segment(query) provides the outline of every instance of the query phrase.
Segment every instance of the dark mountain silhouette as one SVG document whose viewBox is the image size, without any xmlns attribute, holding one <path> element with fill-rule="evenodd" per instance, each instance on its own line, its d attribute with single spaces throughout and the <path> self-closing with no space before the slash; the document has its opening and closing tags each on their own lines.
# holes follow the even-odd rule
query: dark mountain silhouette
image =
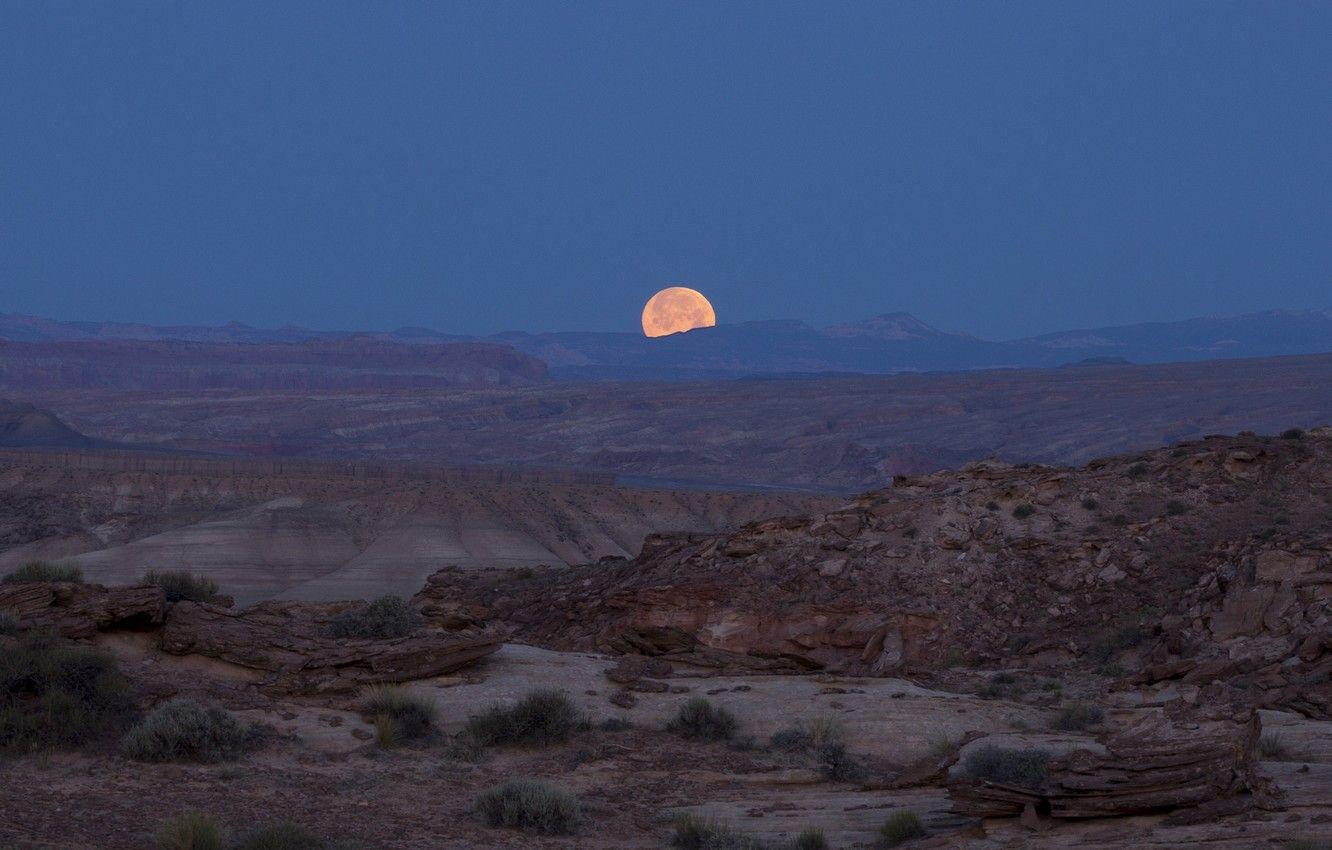
<svg viewBox="0 0 1332 850">
<path fill-rule="evenodd" d="M 421 327 L 366 333 L 317 331 L 291 326 L 266 331 L 238 323 L 213 328 L 196 326 L 156 327 L 143 324 L 67 322 L 0 313 L 0 339 L 23 341 L 183 341 L 218 344 L 328 343 L 358 337 L 405 345 L 475 342 L 499 343 L 548 363 L 552 377 L 577 380 L 677 380 L 731 378 L 753 375 L 824 373 L 886 374 L 899 372 L 1059 366 L 1078 362 L 1119 361 L 1158 363 L 1332 352 L 1332 310 L 1284 310 L 1229 317 L 1214 317 L 1067 331 L 1016 340 L 992 341 L 935 328 L 906 313 L 890 313 L 821 329 L 797 320 L 760 321 L 723 325 L 651 340 L 637 333 L 583 332 L 505 332 L 482 339 L 445 334 Z"/>
</svg>

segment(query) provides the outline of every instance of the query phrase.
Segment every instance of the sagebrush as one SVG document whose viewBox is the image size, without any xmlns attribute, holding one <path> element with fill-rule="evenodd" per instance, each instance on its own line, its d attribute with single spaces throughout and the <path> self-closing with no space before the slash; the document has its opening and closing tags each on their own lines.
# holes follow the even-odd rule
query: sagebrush
<svg viewBox="0 0 1332 850">
<path fill-rule="evenodd" d="M 417 610 L 399 596 L 387 595 L 378 598 L 368 604 L 347 610 L 333 617 L 327 629 L 329 635 L 336 638 L 373 639 L 391 639 L 404 637 L 416 631 L 423 624 L 423 617 Z"/>
<path fill-rule="evenodd" d="M 99 651 L 69 644 L 53 636 L 38 634 L 22 638 L 0 654 L 0 750 L 21 751 L 39 748 L 78 745 L 117 730 L 129 719 L 133 704 L 131 684 L 120 672 L 113 658 Z"/>
<path fill-rule="evenodd" d="M 156 708 L 128 732 L 121 741 L 121 751 L 127 758 L 147 762 L 188 761 L 211 763 L 240 759 L 253 744 L 260 733 L 242 723 L 229 713 L 214 706 L 206 706 L 188 698 L 176 698 Z"/>
<path fill-rule="evenodd" d="M 540 835 L 565 835 L 574 833 L 582 820 L 581 808 L 575 797 L 541 782 L 530 780 L 515 780 L 482 793 L 475 802 L 475 810 L 483 823 L 491 827 L 509 827 Z"/>
<path fill-rule="evenodd" d="M 547 746 L 567 741 L 584 722 L 583 715 L 565 693 L 555 690 L 544 689 L 531 692 L 512 706 L 493 705 L 481 714 L 470 717 L 465 733 L 482 746 L 512 746 L 535 747 Z"/>
<path fill-rule="evenodd" d="M 142 578 L 143 583 L 162 587 L 168 602 L 187 601 L 199 603 L 213 602 L 220 596 L 220 588 L 216 582 L 204 576 L 197 576 L 184 571 L 147 571 Z"/>
<path fill-rule="evenodd" d="M 694 697 L 687 701 L 680 709 L 675 718 L 668 723 L 667 729 L 692 740 L 708 741 L 727 740 L 733 736 L 738 727 L 738 721 L 726 708 L 714 705 L 710 700 L 703 697 Z"/>
<path fill-rule="evenodd" d="M 53 582 L 61 582 L 80 583 L 84 581 L 83 572 L 80 566 L 71 562 L 52 562 L 41 560 L 32 560 L 0 579 L 0 583 Z"/>
</svg>

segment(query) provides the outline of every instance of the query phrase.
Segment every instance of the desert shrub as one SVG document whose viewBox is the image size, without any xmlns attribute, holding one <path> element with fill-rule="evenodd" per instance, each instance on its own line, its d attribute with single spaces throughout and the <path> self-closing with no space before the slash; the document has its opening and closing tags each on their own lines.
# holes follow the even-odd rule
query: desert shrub
<svg viewBox="0 0 1332 850">
<path fill-rule="evenodd" d="M 1289 753 L 1287 746 L 1279 733 L 1271 732 L 1260 736 L 1257 747 L 1260 755 L 1264 758 L 1271 760 L 1280 760 L 1285 758 Z"/>
<path fill-rule="evenodd" d="M 380 745 L 389 748 L 401 742 L 422 739 L 434 730 L 435 706 L 430 700 L 414 694 L 401 686 L 378 686 L 368 690 L 361 704 L 362 712 L 373 719 Z"/>
<path fill-rule="evenodd" d="M 322 850 L 327 846 L 324 841 L 304 827 L 291 821 L 279 821 L 268 824 L 264 824 L 245 834 L 235 846 L 234 850 Z"/>
<path fill-rule="evenodd" d="M 687 701 L 680 709 L 675 718 L 668 723 L 667 729 L 692 740 L 710 741 L 725 740 L 733 736 L 738 727 L 738 723 L 734 716 L 726 709 L 715 705 L 705 697 L 694 697 Z"/>
<path fill-rule="evenodd" d="M 1092 511 L 1097 509 L 1099 505 L 1096 499 L 1090 497 L 1082 499 L 1081 505 L 1085 510 Z"/>
<path fill-rule="evenodd" d="M 0 654 L 0 750 L 27 750 L 39 747 L 73 745 L 83 743 L 120 726 L 129 716 L 132 706 L 132 689 L 110 656 L 98 651 L 68 644 L 49 635 L 30 635 Z"/>
<path fill-rule="evenodd" d="M 229 713 L 215 706 L 205 706 L 188 698 L 175 698 L 157 707 L 130 730 L 121 741 L 121 751 L 127 757 L 137 761 L 151 762 L 190 761 L 206 763 L 235 760 L 241 757 L 254 741 L 257 734 Z"/>
<path fill-rule="evenodd" d="M 829 850 L 830 845 L 822 829 L 811 826 L 804 829 L 799 833 L 792 846 L 794 850 Z"/>
<path fill-rule="evenodd" d="M 715 821 L 701 818 L 691 814 L 682 814 L 675 819 L 675 832 L 672 838 L 672 846 L 688 850 L 763 850 L 759 841 L 722 825 Z"/>
<path fill-rule="evenodd" d="M 345 611 L 333 617 L 328 627 L 328 634 L 334 638 L 387 639 L 400 638 L 412 633 L 421 626 L 423 619 L 419 612 L 398 596 L 385 595 L 363 606 Z"/>
<path fill-rule="evenodd" d="M 1082 702 L 1071 702 L 1063 706 L 1052 722 L 1051 727 L 1060 731 L 1080 731 L 1100 723 L 1104 717 L 1104 712 L 1098 707 Z"/>
<path fill-rule="evenodd" d="M 851 782 L 863 779 L 866 773 L 864 766 L 847 749 L 844 743 L 838 740 L 829 740 L 815 747 L 815 754 L 819 762 L 820 771 L 826 780 L 841 782 Z"/>
<path fill-rule="evenodd" d="M 898 846 L 908 841 L 926 836 L 926 831 L 918 815 L 913 810 L 899 810 L 890 815 L 879 830 L 879 846 L 889 848 Z"/>
<path fill-rule="evenodd" d="M 18 634 L 20 627 L 17 618 L 7 612 L 0 612 L 0 636 L 14 636 Z"/>
<path fill-rule="evenodd" d="M 155 839 L 157 850 L 224 850 L 226 843 L 225 833 L 217 819 L 210 815 L 191 812 L 174 817 L 165 822 L 156 833 Z"/>
<path fill-rule="evenodd" d="M 1019 519 L 1025 519 L 1037 513 L 1035 507 L 1026 503 L 1016 505 L 1012 512 L 1012 517 Z"/>
<path fill-rule="evenodd" d="M 1282 845 L 1283 850 L 1332 850 L 1332 841 L 1321 841 L 1310 838 L 1299 838 L 1289 840 Z"/>
<path fill-rule="evenodd" d="M 564 692 L 544 689 L 531 692 L 514 705 L 507 707 L 495 704 L 480 715 L 471 716 L 464 732 L 483 746 L 507 746 L 540 747 L 566 742 L 583 723 L 582 713 Z"/>
<path fill-rule="evenodd" d="M 1304 430 L 1299 428 L 1291 428 L 1282 432 L 1280 436 L 1284 439 L 1293 440 L 1300 440 L 1304 438 L 1305 434 Z"/>
<path fill-rule="evenodd" d="M 482 822 L 491 827 L 508 827 L 542 835 L 570 835 L 577 829 L 582 817 L 581 808 L 575 797 L 543 783 L 530 780 L 515 780 L 482 793 L 476 800 L 475 809 Z"/>
<path fill-rule="evenodd" d="M 1050 753 L 1044 750 L 1032 749 L 1005 749 L 990 744 L 972 750 L 964 759 L 964 768 L 967 774 L 973 778 L 1026 788 L 1038 788 L 1045 779 Z"/>
<path fill-rule="evenodd" d="M 184 571 L 147 571 L 142 578 L 143 583 L 160 587 L 164 590 L 167 601 L 212 602 L 218 598 L 220 590 L 216 582 L 204 576 L 196 576 Z"/>
<path fill-rule="evenodd" d="M 84 579 L 81 567 L 71 562 L 52 562 L 40 560 L 31 560 L 3 578 L 0 583 L 53 582 L 61 582 L 82 583 Z"/>
<path fill-rule="evenodd" d="M 1145 475 L 1149 470 L 1148 464 L 1142 462 L 1136 462 L 1128 467 L 1125 474 L 1132 479 L 1136 479 Z"/>
<path fill-rule="evenodd" d="M 605 732 L 617 732 L 626 731 L 633 728 L 633 723 L 625 718 L 617 717 L 608 717 L 597 726 L 599 730 Z"/>
<path fill-rule="evenodd" d="M 791 752 L 808 750 L 842 738 L 842 729 L 835 719 L 827 717 L 817 717 L 810 720 L 804 720 L 773 734 L 770 738 L 770 743 L 774 748 Z"/>
<path fill-rule="evenodd" d="M 1165 512 L 1167 516 L 1179 516 L 1189 512 L 1189 506 L 1184 502 L 1177 500 L 1168 500 L 1165 506 Z"/>
</svg>

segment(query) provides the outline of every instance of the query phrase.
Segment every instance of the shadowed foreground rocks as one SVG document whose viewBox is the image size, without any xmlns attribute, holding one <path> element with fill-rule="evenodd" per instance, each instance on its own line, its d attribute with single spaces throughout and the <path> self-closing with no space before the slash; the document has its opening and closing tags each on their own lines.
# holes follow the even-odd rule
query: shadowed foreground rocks
<svg viewBox="0 0 1332 850">
<path fill-rule="evenodd" d="M 977 817 L 1004 817 L 1030 813 L 1064 819 L 1109 817 L 1150 813 L 1206 805 L 1215 810 L 1238 811 L 1251 805 L 1276 808 L 1271 780 L 1257 771 L 1255 754 L 1261 726 L 1252 709 L 1229 715 L 1215 711 L 1204 713 L 1172 704 L 1163 714 L 1146 716 L 1133 725 L 1103 738 L 1104 753 L 1082 748 L 1054 759 L 1047 765 L 1045 778 L 1034 787 L 976 778 L 961 773 L 950 780 L 947 787 L 957 813 Z"/>
<path fill-rule="evenodd" d="M 161 588 L 154 586 L 110 587 L 92 584 L 54 583 L 0 584 L 0 610 L 8 610 L 24 630 L 55 632 L 68 639 L 88 639 L 100 632 L 125 631 L 151 633 L 157 648 L 170 655 L 215 658 L 261 674 L 256 683 L 266 694 L 281 695 L 352 691 L 370 684 L 393 683 L 442 675 L 460 669 L 499 649 L 507 631 L 445 606 L 432 606 L 424 626 L 403 637 L 388 639 L 339 639 L 328 634 L 333 617 L 360 603 L 328 603 L 267 602 L 240 609 L 228 605 L 182 601 L 168 604 Z"/>
</svg>

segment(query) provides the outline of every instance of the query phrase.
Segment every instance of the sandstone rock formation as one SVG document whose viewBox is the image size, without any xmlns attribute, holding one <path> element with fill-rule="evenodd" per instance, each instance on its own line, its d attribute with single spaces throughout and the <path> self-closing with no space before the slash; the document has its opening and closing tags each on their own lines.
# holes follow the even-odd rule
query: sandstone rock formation
<svg viewBox="0 0 1332 850">
<path fill-rule="evenodd" d="M 225 605 L 180 601 L 168 605 L 161 587 L 152 586 L 108 587 L 90 584 L 34 582 L 0 585 L 0 612 L 11 615 L 23 630 L 55 632 L 69 639 L 89 639 L 101 632 L 128 630 L 151 633 L 162 652 L 215 658 L 258 673 L 256 685 L 271 695 L 309 694 L 353 691 L 370 684 L 391 683 L 442 675 L 460 669 L 499 649 L 506 633 L 501 626 L 486 624 L 455 607 L 438 605 L 427 608 L 425 625 L 404 637 L 388 639 L 331 638 L 327 628 L 333 616 L 358 603 L 315 604 L 273 601 L 239 609 Z"/>
<path fill-rule="evenodd" d="M 1255 770 L 1255 751 L 1261 727 L 1252 709 L 1230 716 L 1203 717 L 1184 709 L 1173 716 L 1152 715 L 1104 739 L 1104 754 L 1082 748 L 1051 760 L 1045 780 L 1034 788 L 958 775 L 947 786 L 957 812 L 974 817 L 1016 816 L 1028 811 L 1066 819 L 1132 815 L 1207 805 L 1217 808 L 1230 800 L 1243 797 L 1237 804 L 1273 805 L 1271 783 Z"/>
<path fill-rule="evenodd" d="M 320 693 L 355 690 L 367 684 L 399 682 L 446 674 L 463 667 L 497 650 L 504 637 L 503 629 L 467 623 L 451 629 L 432 624 L 405 637 L 384 640 L 331 638 L 326 628 L 333 615 L 349 607 L 345 604 L 320 605 L 286 602 L 267 602 L 239 610 L 212 605 L 181 602 L 173 606 L 162 629 L 161 648 L 169 654 L 213 657 L 264 673 L 262 688 L 273 693 Z"/>
<path fill-rule="evenodd" d="M 499 588 L 448 573 L 429 583 L 426 595 L 460 594 L 488 606 L 529 640 L 556 647 L 609 649 L 655 654 L 703 649 L 728 653 L 731 658 L 792 659 L 799 666 L 879 674 L 937 670 L 950 663 L 1096 671 L 1107 677 L 1136 676 L 1141 683 L 1177 679 L 1189 686 L 1230 688 L 1250 705 L 1287 707 L 1314 717 L 1332 717 L 1329 634 L 1332 617 L 1332 432 L 1322 429 L 1285 438 L 1219 437 L 1094 462 L 1080 469 L 980 462 L 956 471 L 896 480 L 894 488 L 865 495 L 832 512 L 762 521 L 725 535 L 657 535 L 632 562 L 582 567 Z"/>
<path fill-rule="evenodd" d="M 87 639 L 100 631 L 119 628 L 147 628 L 161 626 L 167 607 L 162 588 L 151 586 L 108 587 L 99 585 L 59 582 L 0 584 L 0 612 L 6 612 L 17 619 L 24 627 L 42 631 L 53 631 L 72 639 Z"/>
</svg>

